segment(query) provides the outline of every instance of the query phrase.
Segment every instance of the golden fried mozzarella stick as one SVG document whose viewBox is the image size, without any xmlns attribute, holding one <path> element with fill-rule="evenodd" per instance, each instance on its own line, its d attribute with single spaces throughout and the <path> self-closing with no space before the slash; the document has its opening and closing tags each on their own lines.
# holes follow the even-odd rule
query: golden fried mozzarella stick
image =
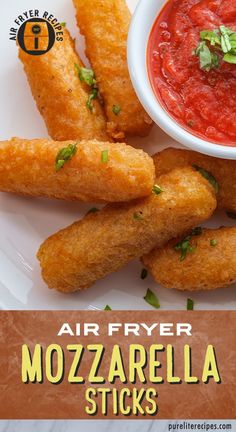
<svg viewBox="0 0 236 432">
<path fill-rule="evenodd" d="M 147 135 L 153 123 L 142 107 L 136 95 L 132 86 L 128 71 L 126 49 L 128 32 L 130 21 L 130 14 L 125 0 L 73 0 L 76 9 L 77 17 L 77 22 L 81 32 L 85 36 L 86 44 L 86 52 L 95 73 L 101 95 L 104 99 L 105 109 L 108 120 L 108 131 L 113 138 L 123 140 L 125 135 L 138 135 L 143 136 Z"/>
<path fill-rule="evenodd" d="M 49 288 L 53 288 L 65 292 L 71 292 L 87 288 L 96 281 L 117 270 L 134 258 L 139 257 L 153 249 L 155 245 L 162 246 L 170 239 L 210 217 L 216 206 L 216 201 L 213 189 L 205 179 L 191 168 L 176 170 L 160 177 L 155 188 L 156 193 L 152 193 L 148 198 L 127 203 L 109 205 L 99 212 L 87 215 L 84 219 L 74 224 L 52 236 L 43 243 L 39 250 L 38 255 L 42 270 L 42 275 Z"/>
<path fill-rule="evenodd" d="M 44 139 L 28 140 L 15 138 L 9 141 L 0 142 L 0 190 L 3 191 L 40 197 L 59 198 L 57 199 L 105 202 L 126 201 L 146 196 L 151 193 L 154 182 L 154 167 L 152 158 L 142 151 L 125 144 L 93 141 L 69 141 L 63 142 Z"/>
<path fill-rule="evenodd" d="M 180 290 L 210 290 L 227 286 L 236 282 L 236 226 L 230 228 L 212 229 L 205 229 L 198 235 L 189 236 L 184 239 L 173 240 L 168 243 L 164 247 L 155 249 L 141 259 L 148 270 L 149 270 L 155 281 L 167 288 L 174 288 Z"/>
<path fill-rule="evenodd" d="M 19 48 L 19 57 L 24 65 L 24 69 L 28 79 L 30 87 L 38 108 L 45 121 L 49 134 L 52 139 L 61 141 L 73 139 L 97 139 L 103 141 L 107 141 L 106 126 L 105 116 L 97 98 L 93 100 L 90 105 L 90 110 L 87 102 L 91 93 L 91 87 L 84 81 L 80 80 L 78 72 L 83 65 L 74 48 L 74 44 L 67 30 L 64 29 L 63 41 L 56 41 L 54 45 L 49 52 L 39 56 L 29 55 Z"/>
<path fill-rule="evenodd" d="M 228 211 L 236 212 L 236 161 L 216 158 L 208 156 L 193 151 L 169 148 L 159 153 L 158 153 L 153 157 L 156 169 L 156 175 L 158 176 L 172 170 L 176 167 L 184 167 L 188 165 L 195 165 L 207 171 L 214 176 L 219 186 L 219 192 L 217 195 L 218 206 L 220 209 L 224 209 Z"/>
</svg>

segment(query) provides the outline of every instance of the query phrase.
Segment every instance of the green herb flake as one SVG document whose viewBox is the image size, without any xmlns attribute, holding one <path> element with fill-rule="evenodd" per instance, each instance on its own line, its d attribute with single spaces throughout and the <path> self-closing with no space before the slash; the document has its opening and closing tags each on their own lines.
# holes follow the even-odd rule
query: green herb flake
<svg viewBox="0 0 236 432">
<path fill-rule="evenodd" d="M 142 280 L 146 279 L 148 275 L 148 273 L 147 269 L 143 268 L 141 272 L 141 275 L 140 276 Z"/>
<path fill-rule="evenodd" d="M 97 83 L 96 82 L 94 71 L 91 69 L 86 68 L 82 67 L 79 67 L 79 66 L 75 64 L 76 70 L 78 74 L 79 78 L 81 82 L 85 82 L 88 86 L 92 86 Z"/>
<path fill-rule="evenodd" d="M 98 89 L 94 87 L 91 91 L 89 95 L 88 99 L 86 103 L 87 108 L 91 111 L 93 110 L 93 103 L 92 103 L 94 99 L 96 99 L 98 96 Z"/>
<path fill-rule="evenodd" d="M 214 31 L 208 30 L 204 30 L 200 32 L 200 38 L 203 40 L 209 41 L 211 46 L 220 45 L 221 45 L 221 42 L 219 34 L 220 33 L 219 30 L 212 30 Z"/>
<path fill-rule="evenodd" d="M 108 163 L 109 159 L 109 157 L 108 150 L 103 150 L 101 153 L 101 159 L 102 163 Z"/>
<path fill-rule="evenodd" d="M 143 297 L 146 302 L 150 305 L 157 309 L 161 308 L 160 307 L 160 304 L 158 299 L 155 293 L 154 293 L 149 289 L 147 289 L 146 295 Z"/>
<path fill-rule="evenodd" d="M 231 31 L 224 26 L 222 26 L 224 25 L 220 26 L 221 36 L 221 46 L 222 50 L 224 53 L 228 53 L 232 48 L 230 41 L 229 36 L 231 33 Z"/>
<path fill-rule="evenodd" d="M 199 57 L 200 63 L 200 68 L 205 71 L 208 72 L 212 69 L 217 68 L 219 65 L 219 58 L 217 54 L 213 52 L 211 52 L 207 45 L 205 41 L 201 41 L 195 51 L 195 55 Z"/>
<path fill-rule="evenodd" d="M 144 219 L 141 212 L 135 212 L 133 215 L 133 217 L 135 220 L 139 220 L 140 221 Z"/>
<path fill-rule="evenodd" d="M 95 213 L 99 212 L 99 209 L 95 207 L 91 208 L 86 214 L 86 215 Z"/>
<path fill-rule="evenodd" d="M 196 250 L 196 246 L 191 244 L 191 241 L 194 236 L 198 236 L 202 234 L 202 229 L 201 227 L 197 227 L 193 229 L 190 235 L 186 237 L 181 241 L 174 246 L 174 249 L 177 251 L 181 251 L 180 261 L 184 261 L 188 253 L 192 253 Z"/>
<path fill-rule="evenodd" d="M 59 24 L 63 27 L 66 27 L 66 22 L 62 22 Z"/>
<path fill-rule="evenodd" d="M 106 305 L 104 309 L 104 311 L 109 311 L 107 310 L 111 311 L 112 310 L 110 306 L 108 305 Z"/>
<path fill-rule="evenodd" d="M 219 185 L 215 178 L 211 173 L 200 167 L 194 164 L 193 167 L 207 180 L 208 180 L 215 190 L 216 193 L 220 192 L 219 191 Z"/>
<path fill-rule="evenodd" d="M 194 310 L 194 301 L 192 299 L 188 298 L 187 301 L 187 310 L 191 310 L 190 311 Z"/>
<path fill-rule="evenodd" d="M 235 54 L 231 53 L 228 53 L 224 55 L 223 60 L 228 63 L 232 64 L 236 64 L 236 52 Z"/>
<path fill-rule="evenodd" d="M 219 54 L 224 54 L 223 61 L 232 64 L 236 64 L 236 32 L 231 29 L 221 25 L 219 29 L 211 30 L 204 30 L 200 32 L 200 37 L 201 41 L 197 47 L 193 52 L 194 55 L 199 56 L 200 64 L 200 68 L 208 72 L 219 65 Z"/>
<path fill-rule="evenodd" d="M 160 186 L 156 184 L 156 185 L 153 186 L 152 192 L 157 195 L 161 194 L 163 191 L 163 190 Z"/>
<path fill-rule="evenodd" d="M 68 146 L 63 148 L 60 150 L 59 151 L 56 157 L 55 163 L 55 167 L 56 171 L 59 171 L 65 164 L 67 162 L 74 156 L 77 150 L 77 144 L 69 144 Z"/>
<path fill-rule="evenodd" d="M 213 247 L 215 247 L 217 244 L 218 243 L 216 239 L 211 239 L 210 241 L 210 245 Z"/>
<path fill-rule="evenodd" d="M 121 107 L 118 105 L 113 105 L 113 106 L 112 110 L 115 115 L 119 115 L 120 111 L 121 111 Z"/>
<path fill-rule="evenodd" d="M 180 261 L 184 261 L 188 253 L 192 253 L 195 251 L 196 247 L 196 246 L 191 245 L 190 240 L 191 242 L 192 238 L 190 235 L 183 240 L 175 245 L 174 248 L 177 251 L 181 251 Z"/>
</svg>

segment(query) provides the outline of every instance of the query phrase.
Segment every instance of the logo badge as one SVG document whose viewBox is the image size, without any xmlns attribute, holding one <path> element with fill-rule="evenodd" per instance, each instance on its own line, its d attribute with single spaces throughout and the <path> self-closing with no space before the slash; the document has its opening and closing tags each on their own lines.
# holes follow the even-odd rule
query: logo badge
<svg viewBox="0 0 236 432">
<path fill-rule="evenodd" d="M 50 14 L 46 11 L 40 16 L 39 10 L 34 11 L 30 10 L 17 17 L 14 22 L 18 26 L 10 28 L 10 40 L 16 41 L 23 51 L 30 55 L 38 56 L 47 53 L 53 46 L 56 40 L 57 42 L 63 41 L 63 23 L 58 22 L 54 15 Z"/>
<path fill-rule="evenodd" d="M 28 20 L 22 24 L 18 31 L 17 38 L 19 45 L 23 50 L 29 54 L 34 55 L 41 55 L 47 52 L 51 49 L 54 44 L 55 40 L 55 34 L 54 29 L 50 23 L 44 19 L 40 18 L 33 18 Z"/>
</svg>

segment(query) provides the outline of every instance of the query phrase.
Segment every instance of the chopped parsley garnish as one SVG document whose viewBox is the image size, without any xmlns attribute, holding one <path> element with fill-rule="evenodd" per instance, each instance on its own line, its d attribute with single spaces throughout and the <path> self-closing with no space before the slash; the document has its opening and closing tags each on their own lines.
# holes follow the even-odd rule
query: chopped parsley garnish
<svg viewBox="0 0 236 432">
<path fill-rule="evenodd" d="M 217 244 L 217 240 L 215 239 L 211 239 L 210 241 L 210 245 L 213 247 L 215 247 Z"/>
<path fill-rule="evenodd" d="M 55 163 L 55 167 L 56 171 L 59 171 L 64 165 L 67 162 L 74 156 L 77 150 L 76 144 L 69 144 L 68 146 L 63 148 L 60 150 L 59 151 L 56 157 Z"/>
<path fill-rule="evenodd" d="M 108 150 L 103 150 L 101 153 L 101 159 L 102 163 L 107 163 L 109 159 L 109 157 Z"/>
<path fill-rule="evenodd" d="M 79 78 L 81 82 L 85 82 L 87 85 L 91 86 L 97 83 L 95 78 L 94 71 L 91 69 L 86 68 L 82 67 L 80 67 L 76 64 L 75 63 L 75 67 L 78 74 Z"/>
<path fill-rule="evenodd" d="M 195 251 L 196 247 L 196 246 L 191 244 L 191 241 L 194 236 L 197 236 L 202 234 L 202 228 L 200 227 L 195 227 L 197 228 L 193 229 L 190 235 L 186 237 L 181 241 L 174 246 L 174 249 L 181 252 L 180 261 L 186 260 L 185 259 L 188 253 L 192 253 Z"/>
<path fill-rule="evenodd" d="M 194 301 L 192 299 L 188 298 L 187 301 L 187 310 L 194 310 Z"/>
<path fill-rule="evenodd" d="M 156 184 L 156 185 L 153 186 L 152 192 L 157 195 L 161 194 L 163 191 L 163 190 L 160 186 Z"/>
<path fill-rule="evenodd" d="M 87 99 L 86 105 L 91 112 L 93 109 L 93 105 L 92 101 L 98 97 L 98 89 L 94 87 L 91 91 L 89 95 L 88 100 Z"/>
<path fill-rule="evenodd" d="M 120 111 L 121 111 L 121 107 L 118 105 L 113 105 L 113 106 L 112 110 L 115 115 L 119 115 Z"/>
<path fill-rule="evenodd" d="M 227 216 L 232 219 L 236 219 L 236 213 L 232 212 L 226 212 Z"/>
<path fill-rule="evenodd" d="M 207 180 L 208 180 L 215 190 L 216 193 L 220 192 L 219 191 L 219 185 L 217 181 L 213 175 L 209 172 L 202 168 L 194 164 L 193 167 Z"/>
<path fill-rule="evenodd" d="M 160 304 L 158 299 L 155 293 L 154 293 L 149 289 L 147 289 L 146 295 L 143 297 L 146 302 L 155 308 L 158 309 L 160 308 Z"/>
<path fill-rule="evenodd" d="M 108 311 L 112 310 L 110 306 L 108 305 L 106 305 L 104 309 L 104 311 L 110 310 Z"/>
<path fill-rule="evenodd" d="M 148 273 L 147 269 L 143 268 L 141 272 L 141 276 L 140 276 L 142 280 L 146 279 L 148 275 Z"/>
<path fill-rule="evenodd" d="M 87 108 L 91 111 L 93 110 L 93 105 L 92 101 L 97 98 L 98 98 L 98 93 L 99 93 L 97 85 L 97 83 L 93 69 L 89 69 L 84 67 L 80 67 L 76 64 L 75 63 L 75 68 L 79 78 L 81 82 L 85 82 L 91 89 L 87 100 L 86 103 Z"/>
<path fill-rule="evenodd" d="M 140 221 L 144 219 L 141 212 L 135 212 L 133 215 L 133 217 L 135 220 L 139 220 Z"/>
<path fill-rule="evenodd" d="M 211 52 L 207 45 L 205 41 L 201 41 L 195 51 L 195 56 L 199 56 L 200 64 L 200 68 L 208 72 L 212 69 L 218 67 L 219 63 L 219 59 L 217 54 L 213 52 Z"/>
<path fill-rule="evenodd" d="M 200 32 L 200 37 L 201 41 L 197 47 L 194 51 L 194 54 L 199 57 L 200 63 L 200 68 L 208 72 L 212 69 L 218 67 L 219 63 L 219 54 L 223 55 L 223 61 L 232 64 L 236 64 L 236 32 L 222 25 L 218 29 L 210 30 L 204 30 Z"/>
<path fill-rule="evenodd" d="M 87 213 L 87 215 L 90 214 L 99 212 L 99 209 L 95 207 L 92 207 Z"/>
<path fill-rule="evenodd" d="M 66 27 L 66 22 L 62 22 L 59 24 L 63 27 Z"/>
</svg>

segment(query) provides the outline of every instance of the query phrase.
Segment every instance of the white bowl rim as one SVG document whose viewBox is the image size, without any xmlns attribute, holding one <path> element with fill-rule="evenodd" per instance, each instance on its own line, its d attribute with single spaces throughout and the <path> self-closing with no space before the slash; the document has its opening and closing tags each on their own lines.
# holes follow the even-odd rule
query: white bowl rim
<svg viewBox="0 0 236 432">
<path fill-rule="evenodd" d="M 146 58 L 147 46 L 151 30 L 156 19 L 165 2 L 161 2 L 156 0 L 140 0 L 132 17 L 128 38 L 127 49 L 128 67 L 132 83 L 141 103 L 154 122 L 170 136 L 177 141 L 187 147 L 198 152 L 219 158 L 232 159 L 236 159 L 236 147 L 217 144 L 202 139 L 192 134 L 185 129 L 174 120 L 161 105 L 155 95 L 150 82 L 147 69 Z"/>
</svg>

